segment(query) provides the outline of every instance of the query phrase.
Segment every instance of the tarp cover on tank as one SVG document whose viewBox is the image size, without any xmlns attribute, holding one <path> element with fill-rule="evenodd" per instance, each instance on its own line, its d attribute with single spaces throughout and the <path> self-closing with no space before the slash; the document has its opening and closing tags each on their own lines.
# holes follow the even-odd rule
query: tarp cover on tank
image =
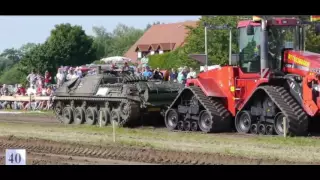
<svg viewBox="0 0 320 180">
<path fill-rule="evenodd" d="M 175 93 L 179 91 L 179 90 L 183 88 L 183 85 L 179 83 L 167 82 L 157 82 L 159 83 L 151 82 L 138 82 L 137 84 L 137 88 L 139 92 L 143 92 L 146 90 L 147 90 L 151 93 L 155 93 L 159 94 L 160 93 Z"/>
<path fill-rule="evenodd" d="M 103 75 L 88 75 L 81 79 L 77 78 L 69 81 L 65 83 L 59 88 L 57 90 L 56 89 L 55 96 L 93 96 L 97 91 L 101 81 L 103 77 Z"/>
<path fill-rule="evenodd" d="M 100 83 L 103 77 L 103 75 L 89 75 L 91 76 L 86 76 L 86 77 L 81 79 L 81 81 L 77 87 L 73 92 L 71 95 L 74 96 L 93 96 L 97 91 L 100 85 Z"/>
</svg>

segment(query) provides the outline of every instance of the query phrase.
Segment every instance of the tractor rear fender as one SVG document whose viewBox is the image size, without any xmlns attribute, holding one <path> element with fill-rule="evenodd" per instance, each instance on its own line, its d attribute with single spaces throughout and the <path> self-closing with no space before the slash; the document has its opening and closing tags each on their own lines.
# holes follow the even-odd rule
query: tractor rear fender
<svg viewBox="0 0 320 180">
<path fill-rule="evenodd" d="M 180 91 L 180 93 L 176 97 L 169 107 L 169 109 L 172 108 L 176 108 L 176 106 L 182 102 L 180 101 L 186 97 L 188 97 L 192 96 L 193 93 L 191 89 L 190 90 L 190 86 L 195 86 L 199 87 L 204 94 L 205 95 L 208 97 L 218 97 L 223 98 L 227 97 L 223 91 L 220 88 L 216 82 L 212 79 L 208 79 L 188 79 L 187 84 L 186 82 L 186 87 Z"/>
<path fill-rule="evenodd" d="M 223 92 L 221 88 L 223 86 L 222 84 L 218 85 L 218 84 L 214 79 L 210 78 L 205 78 L 207 79 L 201 78 L 197 78 L 199 79 L 189 79 L 187 83 L 187 86 L 196 86 L 200 87 L 202 91 L 203 91 L 206 96 L 215 97 L 220 97 L 222 98 L 227 97 L 226 93 Z"/>
<path fill-rule="evenodd" d="M 246 99 L 242 105 L 243 106 L 238 107 L 238 112 L 239 112 L 244 109 L 248 107 L 249 106 L 254 103 L 255 100 L 258 100 L 258 98 L 262 98 L 266 96 L 266 92 L 264 91 L 265 90 L 259 87 L 257 87 L 256 90 L 253 91 L 250 96 Z"/>
</svg>

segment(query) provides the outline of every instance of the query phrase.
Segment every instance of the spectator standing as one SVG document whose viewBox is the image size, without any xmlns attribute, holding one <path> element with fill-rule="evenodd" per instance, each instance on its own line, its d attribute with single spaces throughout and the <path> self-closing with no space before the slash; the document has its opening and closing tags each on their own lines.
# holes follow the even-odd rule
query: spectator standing
<svg viewBox="0 0 320 180">
<path fill-rule="evenodd" d="M 1 95 L 6 96 L 10 95 L 9 94 L 9 91 L 7 85 L 5 84 L 3 84 L 3 87 L 1 89 Z"/>
<path fill-rule="evenodd" d="M 18 84 L 18 86 L 17 90 L 15 94 L 17 96 L 24 96 L 26 93 L 26 91 L 24 87 L 23 88 L 21 84 Z M 15 101 L 13 103 L 13 108 L 16 110 L 23 109 L 23 104 L 24 104 L 23 102 Z"/>
<path fill-rule="evenodd" d="M 141 76 L 143 74 L 139 71 L 141 70 L 137 67 L 135 70 L 134 75 L 137 76 Z"/>
<path fill-rule="evenodd" d="M 44 79 L 40 72 L 39 71 L 36 75 L 36 87 L 42 86 L 43 84 L 43 79 Z"/>
<path fill-rule="evenodd" d="M 44 79 L 44 83 L 46 84 L 43 84 L 47 87 L 50 83 L 51 85 L 51 83 L 52 78 L 48 70 L 46 70 L 45 72 Z"/>
<path fill-rule="evenodd" d="M 31 86 L 36 84 L 36 75 L 34 70 L 31 71 L 31 72 L 26 78 L 29 83 L 30 88 Z"/>
<path fill-rule="evenodd" d="M 69 72 L 66 79 L 69 81 L 69 80 L 79 77 L 73 72 L 75 71 L 71 68 L 70 67 Z"/>
<path fill-rule="evenodd" d="M 79 67 L 75 68 L 78 69 L 76 71 L 77 77 L 82 78 L 83 75 L 82 74 L 81 68 Z"/>
<path fill-rule="evenodd" d="M 36 87 L 34 86 L 36 85 L 32 85 L 31 87 L 27 89 L 27 93 L 26 93 L 28 96 L 33 95 L 35 95 L 37 91 Z"/>
<path fill-rule="evenodd" d="M 155 79 L 162 80 L 163 79 L 163 75 L 161 71 L 160 73 L 160 68 L 156 68 L 154 72 L 153 77 Z"/>
<path fill-rule="evenodd" d="M 152 72 L 151 72 L 149 67 L 147 67 L 149 66 L 145 67 L 145 71 L 143 72 L 143 76 L 149 78 L 149 80 L 152 76 L 153 75 Z"/>
<path fill-rule="evenodd" d="M 129 71 L 130 69 L 130 68 L 127 62 L 125 62 L 123 67 L 122 70 L 123 71 Z"/>
<path fill-rule="evenodd" d="M 18 84 L 15 84 L 15 85 L 13 89 L 13 94 L 16 94 L 18 90 Z"/>
<path fill-rule="evenodd" d="M 3 87 L 1 88 L 1 92 L 0 90 L 2 96 L 8 96 L 9 95 L 9 91 L 6 84 L 3 84 Z M 6 101 L 2 102 L 1 102 L 0 106 L 3 110 L 4 109 L 7 107 L 8 102 Z"/>
<path fill-rule="evenodd" d="M 178 74 L 177 81 L 182 84 L 184 79 L 184 70 L 181 66 L 178 70 L 179 71 Z"/>
<path fill-rule="evenodd" d="M 194 68 L 190 68 L 190 70 L 188 74 L 187 75 L 187 79 L 197 78 L 196 77 L 196 72 L 192 69 Z"/>
<path fill-rule="evenodd" d="M 169 81 L 176 82 L 177 82 L 177 80 L 178 74 L 174 68 L 173 67 L 169 75 Z"/>
<path fill-rule="evenodd" d="M 16 93 L 18 95 L 24 96 L 26 93 L 26 89 L 20 84 L 18 84 L 18 89 Z"/>
<path fill-rule="evenodd" d="M 61 68 L 57 70 L 59 71 L 58 72 L 56 76 L 57 82 L 57 86 L 59 87 L 64 83 L 65 79 L 65 75 L 62 68 Z"/>
</svg>

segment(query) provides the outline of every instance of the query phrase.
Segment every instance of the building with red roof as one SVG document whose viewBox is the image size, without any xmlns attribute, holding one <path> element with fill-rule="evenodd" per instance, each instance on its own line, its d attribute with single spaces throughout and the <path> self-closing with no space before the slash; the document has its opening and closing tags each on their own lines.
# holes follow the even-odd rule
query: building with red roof
<svg viewBox="0 0 320 180">
<path fill-rule="evenodd" d="M 142 58 L 147 55 L 160 54 L 174 50 L 184 45 L 186 36 L 188 35 L 188 30 L 187 26 L 196 27 L 197 25 L 197 21 L 188 21 L 184 22 L 167 24 L 159 24 L 151 26 L 137 42 L 123 55 L 128 58 L 129 58 L 134 62 Z"/>
</svg>

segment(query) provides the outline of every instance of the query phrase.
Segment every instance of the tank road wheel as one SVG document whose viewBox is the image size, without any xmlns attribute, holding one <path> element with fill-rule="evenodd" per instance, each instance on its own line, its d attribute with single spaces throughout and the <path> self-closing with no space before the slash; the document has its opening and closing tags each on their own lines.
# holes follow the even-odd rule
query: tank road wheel
<svg viewBox="0 0 320 180">
<path fill-rule="evenodd" d="M 121 119 L 120 115 L 118 110 L 112 110 L 110 113 L 110 121 L 111 123 L 115 123 L 116 127 L 117 126 L 121 125 L 119 123 Z"/>
<path fill-rule="evenodd" d="M 251 116 L 248 111 L 243 111 L 239 112 L 236 116 L 235 121 L 235 125 L 237 132 L 242 133 L 248 133 L 250 131 L 251 123 L 252 125 Z"/>
<path fill-rule="evenodd" d="M 88 107 L 85 113 L 85 119 L 87 124 L 90 125 L 95 125 L 97 121 L 97 109 L 93 107 L 89 107 L 89 109 Z"/>
<path fill-rule="evenodd" d="M 194 120 L 191 124 L 191 131 L 196 132 L 194 131 L 198 131 L 198 123 L 195 121 Z"/>
<path fill-rule="evenodd" d="M 257 124 L 252 124 L 250 128 L 250 132 L 253 134 L 257 134 L 258 133 L 258 129 Z"/>
<path fill-rule="evenodd" d="M 208 111 L 204 110 L 200 112 L 199 119 L 199 127 L 201 130 L 202 131 L 207 133 L 211 131 L 212 129 L 213 123 L 213 119 L 211 115 L 210 115 Z"/>
<path fill-rule="evenodd" d="M 177 129 L 180 131 L 183 131 L 184 129 L 184 122 L 183 121 L 179 121 L 177 125 Z"/>
<path fill-rule="evenodd" d="M 165 119 L 165 124 L 167 128 L 171 131 L 175 129 L 176 128 L 178 124 L 179 118 L 178 112 L 174 109 L 170 109 L 166 112 Z"/>
<path fill-rule="evenodd" d="M 85 112 L 83 108 L 82 107 L 78 107 L 76 108 L 75 108 L 73 116 L 74 118 L 74 124 L 79 125 L 84 123 L 85 121 Z"/>
<path fill-rule="evenodd" d="M 65 124 L 71 124 L 73 120 L 73 112 L 71 107 L 65 107 L 62 112 L 63 122 Z"/>
<path fill-rule="evenodd" d="M 63 118 L 62 114 L 63 110 L 63 103 L 60 101 L 58 101 L 54 106 L 54 111 L 55 115 L 60 122 L 63 122 Z"/>
<path fill-rule="evenodd" d="M 259 124 L 258 129 L 258 133 L 262 135 L 265 135 L 266 133 L 266 126 L 263 124 Z"/>
<path fill-rule="evenodd" d="M 266 134 L 269 135 L 273 135 L 274 129 L 272 125 L 267 125 L 266 128 Z"/>
<path fill-rule="evenodd" d="M 109 109 L 104 108 L 99 111 L 102 111 L 102 124 L 103 126 L 107 126 L 111 121 L 110 118 L 111 120 L 110 113 Z M 99 114 L 99 122 L 100 120 L 100 112 Z"/>
<path fill-rule="evenodd" d="M 189 121 L 185 121 L 184 124 L 184 130 L 186 131 L 190 131 L 191 129 L 191 123 Z"/>
<path fill-rule="evenodd" d="M 277 135 L 282 135 L 284 134 L 283 119 L 286 118 L 284 114 L 281 112 L 280 112 L 275 116 L 274 121 L 274 129 Z M 288 130 L 288 121 L 287 123 L 287 132 Z"/>
</svg>

